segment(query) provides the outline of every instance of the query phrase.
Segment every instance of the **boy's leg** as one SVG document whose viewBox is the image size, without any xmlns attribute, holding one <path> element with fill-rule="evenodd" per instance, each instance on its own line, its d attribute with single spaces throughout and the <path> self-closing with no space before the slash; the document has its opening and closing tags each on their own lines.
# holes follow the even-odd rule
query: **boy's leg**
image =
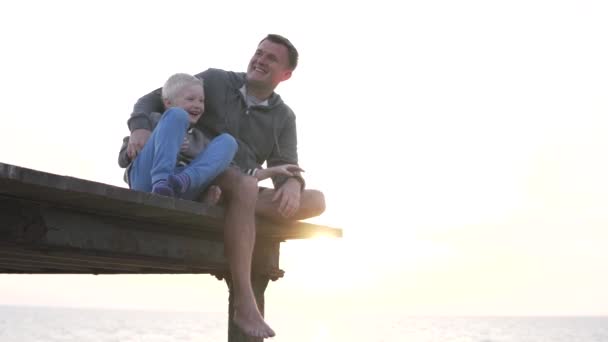
<svg viewBox="0 0 608 342">
<path fill-rule="evenodd" d="M 166 180 L 170 174 L 172 174 L 176 163 L 178 152 L 189 124 L 188 115 L 185 111 L 179 108 L 172 108 L 166 111 L 144 147 L 139 153 L 133 162 L 129 175 L 129 180 L 130 188 L 138 191 L 151 192 L 154 184 L 161 180 Z"/>
<path fill-rule="evenodd" d="M 213 139 L 209 144 L 181 173 L 188 175 L 190 179 L 190 184 L 187 191 L 180 197 L 191 200 L 199 197 L 202 192 L 218 175 L 228 167 L 233 159 L 238 147 L 236 141 L 231 135 L 224 133 Z"/>
</svg>

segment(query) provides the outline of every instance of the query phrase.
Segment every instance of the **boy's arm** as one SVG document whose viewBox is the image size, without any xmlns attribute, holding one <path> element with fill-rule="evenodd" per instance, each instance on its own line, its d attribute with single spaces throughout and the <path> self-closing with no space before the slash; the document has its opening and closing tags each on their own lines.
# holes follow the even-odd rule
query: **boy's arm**
<svg viewBox="0 0 608 342">
<path fill-rule="evenodd" d="M 280 165 L 271 167 L 264 169 L 251 169 L 246 171 L 246 173 L 257 178 L 259 182 L 260 181 L 271 177 L 280 176 L 293 177 L 300 172 L 305 172 L 298 165 L 289 164 Z"/>
</svg>

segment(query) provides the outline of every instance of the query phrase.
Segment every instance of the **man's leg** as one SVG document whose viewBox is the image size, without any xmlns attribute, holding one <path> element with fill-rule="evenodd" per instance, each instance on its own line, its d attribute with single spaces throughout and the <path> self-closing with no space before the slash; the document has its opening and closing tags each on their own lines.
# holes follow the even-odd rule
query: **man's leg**
<svg viewBox="0 0 608 342">
<path fill-rule="evenodd" d="M 265 189 L 259 193 L 256 206 L 256 214 L 278 222 L 300 220 L 312 217 L 318 216 L 325 211 L 325 199 L 323 193 L 317 190 L 303 190 L 300 196 L 300 205 L 294 216 L 287 218 L 283 217 L 278 211 L 279 201 L 272 202 L 275 191 L 274 189 Z"/>
<path fill-rule="evenodd" d="M 215 183 L 219 185 L 226 199 L 225 226 L 225 252 L 229 262 L 235 296 L 235 311 L 233 320 L 247 335 L 265 338 L 274 336 L 274 332 L 265 322 L 257 306 L 251 283 L 251 269 L 253 250 L 255 243 L 255 210 L 258 191 L 257 180 L 253 177 L 245 175 L 239 170 L 234 168 L 229 168 L 216 179 Z"/>
</svg>

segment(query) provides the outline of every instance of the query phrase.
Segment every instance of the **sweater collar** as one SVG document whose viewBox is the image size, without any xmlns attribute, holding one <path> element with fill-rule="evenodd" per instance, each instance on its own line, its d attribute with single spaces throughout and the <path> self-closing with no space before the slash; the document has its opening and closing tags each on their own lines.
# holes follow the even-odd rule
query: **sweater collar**
<svg viewBox="0 0 608 342">
<path fill-rule="evenodd" d="M 260 100 L 254 96 L 250 95 L 247 94 L 247 90 L 246 83 L 242 85 L 242 86 L 239 90 L 243 96 L 248 107 L 253 106 L 264 106 L 268 107 L 269 103 L 268 99 L 262 100 Z M 274 94 L 270 97 L 274 96 Z"/>
<path fill-rule="evenodd" d="M 246 95 L 246 91 L 243 94 L 243 86 L 245 90 L 246 90 L 246 86 L 247 82 L 246 77 L 246 73 L 236 73 L 237 78 L 235 83 L 232 83 L 232 88 L 240 94 L 245 102 L 247 97 Z M 252 106 L 270 109 L 283 104 L 282 97 L 274 91 L 271 96 L 265 100 L 267 105 L 263 106 L 257 105 Z"/>
</svg>

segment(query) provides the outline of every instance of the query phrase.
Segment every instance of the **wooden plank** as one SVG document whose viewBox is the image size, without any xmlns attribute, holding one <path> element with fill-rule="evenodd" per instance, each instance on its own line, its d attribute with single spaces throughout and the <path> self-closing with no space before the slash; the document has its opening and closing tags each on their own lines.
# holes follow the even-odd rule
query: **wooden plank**
<svg viewBox="0 0 608 342">
<path fill-rule="evenodd" d="M 135 222 L 165 224 L 169 230 L 179 226 L 193 231 L 222 232 L 223 209 L 216 206 L 208 206 L 201 203 L 165 197 L 71 177 L 61 176 L 24 168 L 12 165 L 0 163 L 0 197 L 10 201 L 17 200 L 43 204 L 47 206 L 67 209 L 106 218 L 114 217 L 133 220 Z M 309 238 L 318 234 L 340 237 L 342 233 L 340 229 L 299 222 L 280 224 L 258 219 L 258 238 L 285 240 L 290 239 Z"/>
<path fill-rule="evenodd" d="M 83 273 L 210 273 L 223 278 L 229 274 L 223 248 L 223 208 L 206 206 L 199 203 L 164 197 L 70 177 L 61 176 L 0 163 L 0 272 Z M 319 234 L 340 236 L 342 230 L 299 222 L 280 224 L 257 218 L 257 238 L 253 261 L 253 273 L 275 279 L 284 275 L 279 268 L 279 244 L 286 239 L 306 238 Z"/>
<path fill-rule="evenodd" d="M 167 273 L 171 274 L 186 273 L 205 273 L 224 272 L 227 268 L 227 263 L 224 261 L 216 263 L 212 263 L 205 260 L 194 260 L 190 261 L 178 260 L 169 260 L 162 258 L 145 257 L 125 254 L 110 254 L 87 252 L 78 250 L 60 249 L 29 249 L 22 246 L 14 246 L 0 245 L 0 268 L 6 271 L 3 273 L 24 273 L 19 271 L 30 269 L 39 269 L 39 271 L 34 271 L 30 273 L 74 273 L 115 274 L 119 273 L 156 274 Z"/>
</svg>

